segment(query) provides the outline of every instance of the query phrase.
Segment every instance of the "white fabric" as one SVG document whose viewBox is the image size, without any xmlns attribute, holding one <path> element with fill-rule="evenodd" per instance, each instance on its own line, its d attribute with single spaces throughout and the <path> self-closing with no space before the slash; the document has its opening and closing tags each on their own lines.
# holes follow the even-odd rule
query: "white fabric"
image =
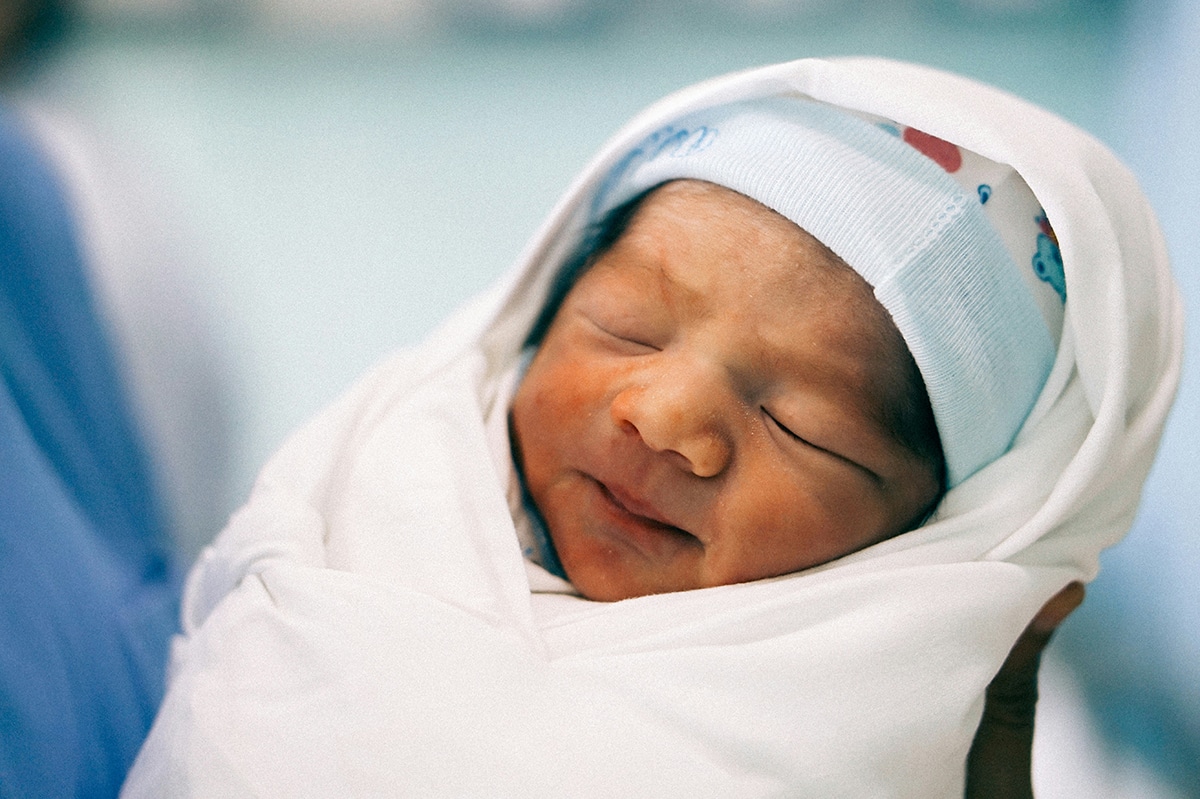
<svg viewBox="0 0 1200 799">
<path fill-rule="evenodd" d="M 984 688 L 1034 611 L 1067 581 L 1094 577 L 1099 549 L 1121 538 L 1130 523 L 1178 377 L 1181 317 L 1158 228 L 1132 177 L 1097 141 L 1020 100 L 959 78 L 884 60 L 800 61 L 719 79 L 673 96 L 633 121 L 601 152 L 564 198 L 509 279 L 452 318 L 422 347 L 386 362 L 291 439 L 264 469 L 251 497 L 191 574 L 167 698 L 125 789 L 125 796 L 961 796 L 964 759 L 978 720 Z M 1065 264 L 1068 304 L 1059 355 L 1047 386 L 1012 450 L 949 492 L 933 521 L 914 531 L 810 572 L 763 582 L 601 604 L 559 594 L 533 595 L 484 425 L 545 290 L 585 218 L 584 200 L 620 154 L 668 118 L 714 102 L 790 91 L 893 119 L 1017 168 L 1053 220 Z"/>
</svg>

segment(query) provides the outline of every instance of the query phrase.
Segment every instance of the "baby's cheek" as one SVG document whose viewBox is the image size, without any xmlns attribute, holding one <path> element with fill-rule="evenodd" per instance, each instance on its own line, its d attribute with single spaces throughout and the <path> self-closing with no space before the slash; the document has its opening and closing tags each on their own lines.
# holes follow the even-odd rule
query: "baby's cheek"
<svg viewBox="0 0 1200 799">
<path fill-rule="evenodd" d="M 602 362 L 572 358 L 559 360 L 541 383 L 540 401 L 548 412 L 557 416 L 560 423 L 568 425 L 591 419 L 594 415 L 606 409 L 608 398 L 614 377 L 612 368 Z"/>
<path fill-rule="evenodd" d="M 772 472 L 766 470 L 742 487 L 734 501 L 725 501 L 721 508 L 726 520 L 728 568 L 742 579 L 757 579 L 785 574 L 822 564 L 855 551 L 875 536 L 877 521 L 861 495 L 844 483 L 823 481 L 816 475 L 803 480 L 789 474 L 787 479 L 771 479 Z"/>
<path fill-rule="evenodd" d="M 891 528 L 892 523 L 886 507 L 876 492 L 861 485 L 855 479 L 832 482 L 815 496 L 813 502 L 813 514 L 814 524 L 811 531 L 813 556 L 812 565 L 828 562 L 860 550 L 883 539 Z"/>
<path fill-rule="evenodd" d="M 564 369 L 549 375 L 537 397 L 538 410 L 545 418 L 546 423 L 567 428 L 575 426 L 590 412 L 595 401 L 593 387 L 593 380 L 576 369 Z"/>
<path fill-rule="evenodd" d="M 800 537 L 795 531 L 807 523 L 798 511 L 788 486 L 760 478 L 747 481 L 735 491 L 722 492 L 711 509 L 711 522 L 716 528 L 716 546 L 709 547 L 716 576 L 721 583 L 739 582 L 773 576 L 793 570 L 798 559 L 802 557 Z"/>
</svg>

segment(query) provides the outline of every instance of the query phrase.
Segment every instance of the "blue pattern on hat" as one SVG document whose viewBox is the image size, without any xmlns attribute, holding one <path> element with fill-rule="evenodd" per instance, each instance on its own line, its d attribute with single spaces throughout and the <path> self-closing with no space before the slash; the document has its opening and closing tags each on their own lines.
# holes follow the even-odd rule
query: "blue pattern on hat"
<svg viewBox="0 0 1200 799">
<path fill-rule="evenodd" d="M 1039 233 L 1037 237 L 1037 250 L 1032 259 L 1032 264 L 1034 271 L 1040 279 L 1051 285 L 1065 303 L 1066 293 L 1065 277 L 1061 252 L 1057 244 L 1046 233 Z"/>
</svg>

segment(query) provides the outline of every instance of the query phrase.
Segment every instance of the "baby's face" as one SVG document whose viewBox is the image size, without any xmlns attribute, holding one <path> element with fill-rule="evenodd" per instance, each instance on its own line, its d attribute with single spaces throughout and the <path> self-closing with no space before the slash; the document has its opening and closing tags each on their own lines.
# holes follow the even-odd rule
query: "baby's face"
<svg viewBox="0 0 1200 799">
<path fill-rule="evenodd" d="M 514 399 L 511 424 L 529 492 L 542 515 L 567 575 L 584 597 L 609 600 L 734 583 L 781 575 L 830 561 L 910 528 L 926 513 L 940 489 L 935 470 L 889 433 L 890 408 L 901 399 L 906 351 L 898 332 L 863 280 L 799 227 L 751 199 L 711 184 L 679 180 L 650 193 L 614 245 L 580 278 L 561 306 Z"/>
</svg>

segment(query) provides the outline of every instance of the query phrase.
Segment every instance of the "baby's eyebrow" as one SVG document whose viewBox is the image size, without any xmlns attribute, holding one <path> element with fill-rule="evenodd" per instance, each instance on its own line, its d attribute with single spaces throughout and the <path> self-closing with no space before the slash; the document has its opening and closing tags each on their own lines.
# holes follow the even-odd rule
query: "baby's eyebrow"
<svg viewBox="0 0 1200 799">
<path fill-rule="evenodd" d="M 660 298 L 669 308 L 684 307 L 692 309 L 703 309 L 703 304 L 707 296 L 703 288 L 687 281 L 686 271 L 677 267 L 673 269 L 669 258 L 664 256 L 655 259 L 653 264 L 648 266 L 653 269 L 653 275 L 658 281 Z"/>
<path fill-rule="evenodd" d="M 643 234 L 629 236 L 630 240 L 624 243 L 632 248 L 632 257 L 614 258 L 618 270 L 635 270 L 642 273 L 658 287 L 658 298 L 670 307 L 674 307 L 682 298 L 685 302 L 703 297 L 701 290 L 688 284 L 677 272 L 685 271 L 677 268 L 672 269 L 670 264 L 672 251 L 669 244 L 663 244 L 654 237 Z M 616 245 L 600 257 L 602 260 L 621 254 L 621 248 Z"/>
</svg>

